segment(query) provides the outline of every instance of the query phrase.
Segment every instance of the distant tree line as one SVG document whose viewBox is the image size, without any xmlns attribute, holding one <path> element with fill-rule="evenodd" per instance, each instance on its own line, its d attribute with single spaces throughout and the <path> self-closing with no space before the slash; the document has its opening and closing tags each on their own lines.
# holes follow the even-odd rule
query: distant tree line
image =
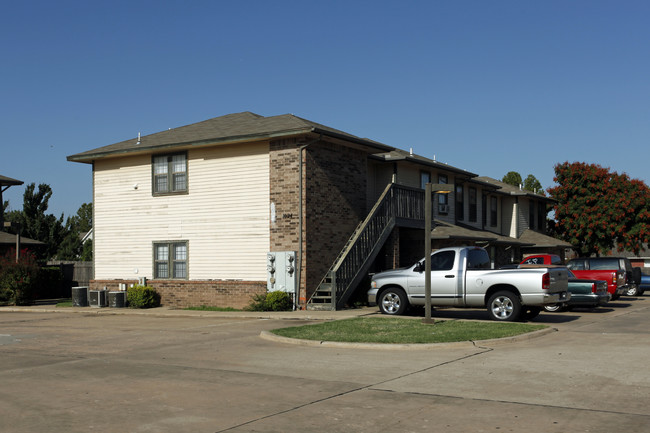
<svg viewBox="0 0 650 433">
<path fill-rule="evenodd" d="M 75 215 L 69 217 L 64 221 L 64 215 L 57 217 L 47 212 L 50 199 L 53 193 L 51 187 L 47 184 L 39 184 L 37 189 L 35 183 L 26 186 L 23 198 L 23 207 L 21 211 L 16 210 L 4 213 L 5 221 L 20 223 L 20 235 L 29 238 L 43 242 L 44 246 L 34 251 L 39 260 L 75 260 L 88 261 L 92 260 L 92 241 L 82 242 L 83 235 L 92 229 L 92 205 L 88 203 L 82 204 Z M 4 229 L 11 233 L 17 233 L 14 228 Z M 8 209 L 8 201 L 2 204 L 4 210 Z"/>
</svg>

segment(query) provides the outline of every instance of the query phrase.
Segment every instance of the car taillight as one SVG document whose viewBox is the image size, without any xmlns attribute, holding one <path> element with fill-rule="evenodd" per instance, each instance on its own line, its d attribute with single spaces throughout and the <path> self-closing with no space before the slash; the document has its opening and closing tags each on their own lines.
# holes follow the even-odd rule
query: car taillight
<svg viewBox="0 0 650 433">
<path fill-rule="evenodd" d="M 613 283 L 615 286 L 617 282 L 617 273 L 612 273 L 612 277 Z"/>
<path fill-rule="evenodd" d="M 592 283 L 592 293 L 597 293 L 597 285 L 596 283 Z"/>
<path fill-rule="evenodd" d="M 549 273 L 545 273 L 542 278 L 542 289 L 546 290 L 550 289 L 550 275 Z"/>
</svg>

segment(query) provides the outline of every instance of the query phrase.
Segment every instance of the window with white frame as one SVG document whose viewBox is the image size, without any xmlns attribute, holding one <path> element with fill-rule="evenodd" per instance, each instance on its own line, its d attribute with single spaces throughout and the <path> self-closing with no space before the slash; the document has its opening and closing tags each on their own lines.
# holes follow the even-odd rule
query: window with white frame
<svg viewBox="0 0 650 433">
<path fill-rule="evenodd" d="M 164 155 L 154 155 L 152 159 L 153 194 L 158 195 L 186 193 L 188 188 L 187 181 L 187 155 L 184 153 Z"/>
<path fill-rule="evenodd" d="M 154 242 L 154 279 L 188 279 L 188 248 L 187 241 L 179 241 L 175 242 Z"/>
</svg>

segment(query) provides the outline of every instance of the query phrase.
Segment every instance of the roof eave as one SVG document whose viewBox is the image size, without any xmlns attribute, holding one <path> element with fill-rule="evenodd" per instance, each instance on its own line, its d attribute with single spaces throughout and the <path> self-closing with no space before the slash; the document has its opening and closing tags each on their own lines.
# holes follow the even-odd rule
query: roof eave
<svg viewBox="0 0 650 433">
<path fill-rule="evenodd" d="M 366 146 L 383 152 L 392 150 L 395 148 L 380 143 L 333 132 L 324 129 L 313 127 L 305 128 L 293 129 L 261 134 L 250 134 L 233 136 L 214 139 L 197 140 L 185 142 L 177 142 L 164 145 L 145 146 L 133 144 L 133 148 L 102 152 L 68 155 L 67 160 L 71 162 L 87 163 L 91 163 L 95 160 L 108 157 L 122 156 L 137 153 L 148 153 L 167 150 L 177 148 L 184 148 L 197 147 L 209 145 L 220 145 L 259 141 L 297 136 L 313 133 L 343 140 Z"/>
</svg>

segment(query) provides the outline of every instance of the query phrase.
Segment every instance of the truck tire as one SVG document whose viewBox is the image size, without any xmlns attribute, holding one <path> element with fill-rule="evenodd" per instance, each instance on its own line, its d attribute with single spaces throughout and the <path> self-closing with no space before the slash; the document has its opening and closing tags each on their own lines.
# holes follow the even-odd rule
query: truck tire
<svg viewBox="0 0 650 433">
<path fill-rule="evenodd" d="M 535 318 L 539 315 L 541 311 L 541 307 L 535 306 L 531 306 L 533 307 L 522 307 L 522 311 L 521 318 L 523 320 L 531 320 Z"/>
<path fill-rule="evenodd" d="M 568 309 L 567 308 L 564 304 L 560 303 L 555 303 L 557 304 L 553 304 L 545 305 L 544 308 L 547 312 L 560 312 L 565 311 Z"/>
<path fill-rule="evenodd" d="M 492 295 L 489 299 L 487 306 L 487 310 L 489 315 L 492 320 L 501 321 L 506 321 L 510 322 L 519 320 L 522 310 L 522 306 L 518 296 L 514 293 L 510 291 L 499 291 Z"/>
<path fill-rule="evenodd" d="M 405 313 L 408 307 L 408 301 L 405 292 L 399 288 L 389 288 L 382 291 L 378 300 L 378 305 L 381 313 L 389 315 L 401 315 Z"/>
</svg>

